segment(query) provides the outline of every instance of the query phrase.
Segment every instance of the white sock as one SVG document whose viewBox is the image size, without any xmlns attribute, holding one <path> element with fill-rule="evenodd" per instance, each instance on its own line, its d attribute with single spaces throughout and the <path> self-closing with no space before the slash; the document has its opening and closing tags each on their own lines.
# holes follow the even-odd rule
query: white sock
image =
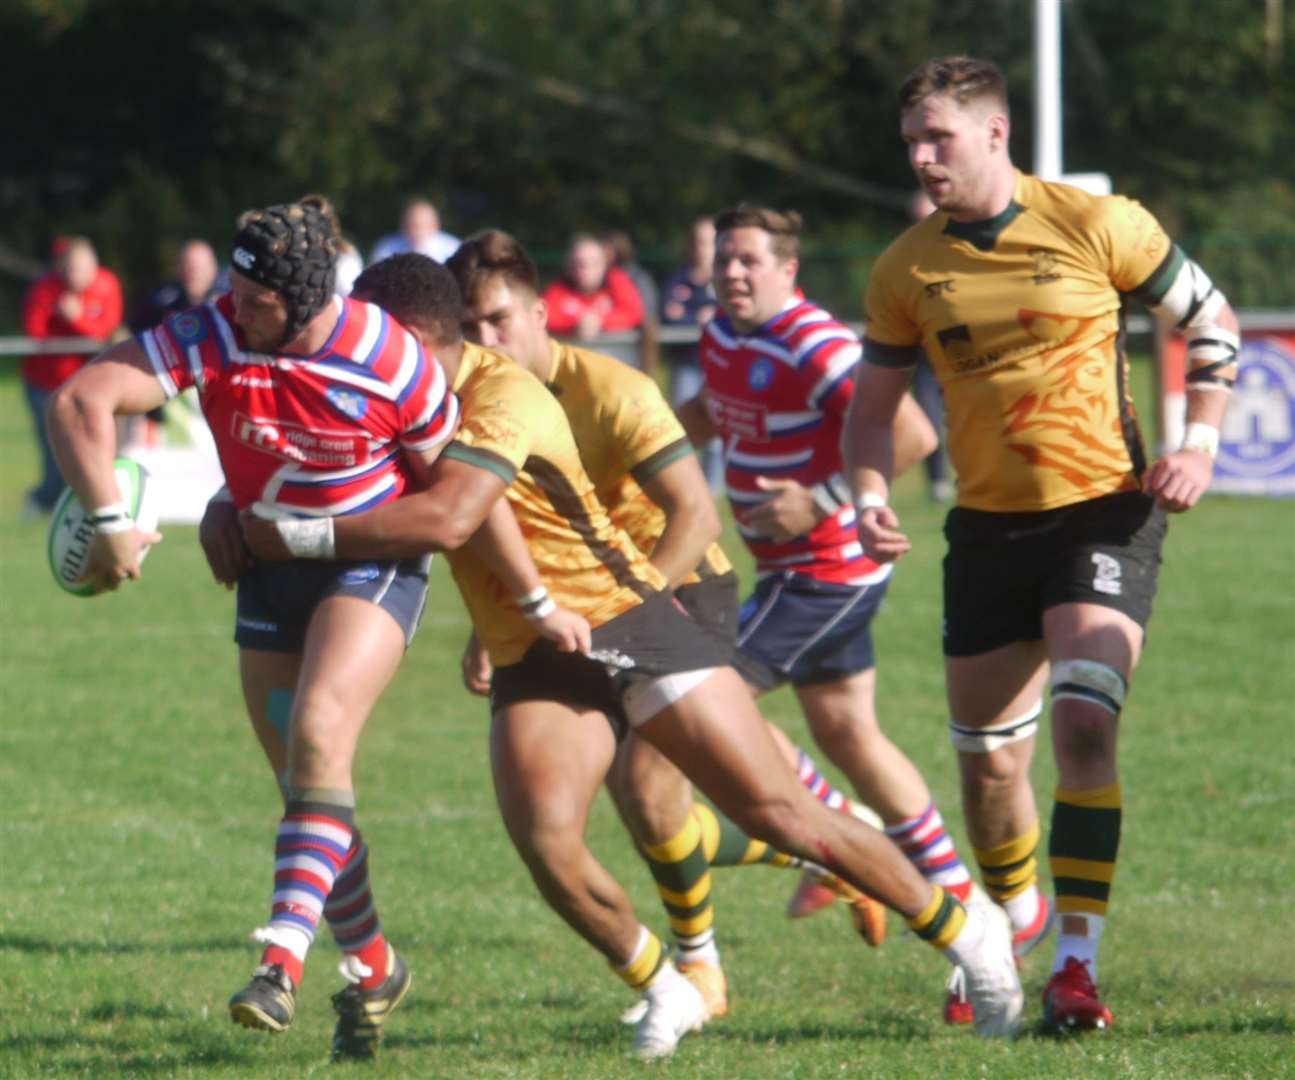
<svg viewBox="0 0 1295 1080">
<path fill-rule="evenodd" d="M 1037 915 L 1041 897 L 1037 884 L 1031 884 L 1022 892 L 1002 903 L 1011 921 L 1014 931 L 1024 930 L 1033 923 Z"/>
<path fill-rule="evenodd" d="M 1068 932 L 1064 929 L 1059 930 L 1053 967 L 1053 973 L 1060 971 L 1068 958 L 1072 957 L 1086 965 L 1093 982 L 1097 983 L 1097 955 L 1101 937 L 1105 924 L 1105 917 L 1089 914 L 1081 915 L 1068 914 L 1060 916 L 1062 925 L 1071 920 L 1082 919 L 1086 922 L 1087 932 L 1083 934 Z"/>
<path fill-rule="evenodd" d="M 720 954 L 714 939 L 713 931 L 707 931 L 704 935 L 700 935 L 696 938 L 678 940 L 675 955 L 676 961 L 701 961 L 716 966 L 720 966 Z"/>
</svg>

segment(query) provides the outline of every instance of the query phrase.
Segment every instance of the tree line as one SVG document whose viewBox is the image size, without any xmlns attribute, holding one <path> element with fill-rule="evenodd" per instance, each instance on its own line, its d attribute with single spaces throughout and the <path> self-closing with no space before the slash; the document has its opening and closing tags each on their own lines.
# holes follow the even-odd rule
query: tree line
<svg viewBox="0 0 1295 1080">
<path fill-rule="evenodd" d="M 1012 90 L 1014 160 L 1031 166 L 1032 0 L 563 0 L 239 0 L 9 0 L 0 7 L 0 39 L 6 42 L 0 172 L 0 326 L 12 326 L 24 271 L 41 260 L 55 234 L 85 232 L 130 285 L 140 288 L 160 276 L 183 238 L 200 234 L 223 249 L 238 211 L 315 190 L 329 194 L 361 249 L 392 228 L 409 193 L 427 193 L 441 208 L 446 227 L 461 234 L 494 224 L 518 233 L 551 265 L 570 231 L 624 227 L 657 270 L 676 259 L 688 221 L 743 199 L 797 208 L 806 216 L 809 286 L 853 318 L 870 262 L 901 227 L 912 179 L 898 134 L 895 89 L 906 74 L 929 55 L 969 51 L 1001 65 Z M 1110 173 L 1117 190 L 1144 200 L 1242 307 L 1291 305 L 1295 290 L 1295 89 L 1295 7 L 1278 0 L 1216 0 L 1132 5 L 1125 0 L 1067 0 L 1063 7 L 1066 168 Z"/>
</svg>

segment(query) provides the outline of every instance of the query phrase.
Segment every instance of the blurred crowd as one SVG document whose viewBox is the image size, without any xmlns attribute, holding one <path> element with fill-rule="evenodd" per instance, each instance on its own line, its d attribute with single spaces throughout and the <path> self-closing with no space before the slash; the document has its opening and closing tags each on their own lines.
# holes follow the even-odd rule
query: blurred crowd
<svg viewBox="0 0 1295 1080">
<path fill-rule="evenodd" d="M 688 226 L 679 264 L 658 281 L 637 260 L 632 238 L 622 230 L 576 233 L 566 245 L 561 271 L 544 289 L 549 329 L 555 336 L 586 342 L 598 339 L 600 350 L 667 382 L 671 402 L 676 406 L 698 394 L 702 382 L 695 341 L 661 340 L 661 328 L 699 328 L 715 314 L 716 300 L 712 279 L 716 227 L 704 216 Z M 191 237 L 180 245 L 171 277 L 150 287 L 127 310 L 119 277 L 100 264 L 94 243 L 85 236 L 60 237 L 50 248 L 50 269 L 33 283 L 24 300 L 23 331 L 32 339 L 89 338 L 107 343 L 159 324 L 169 314 L 206 302 L 228 289 L 228 269 L 221 266 L 216 249 L 206 240 Z M 50 394 L 91 358 L 85 351 L 52 349 L 27 356 L 20 368 L 40 456 L 40 476 L 26 497 L 27 516 L 49 514 L 65 486 L 46 440 L 44 413 Z M 337 291 L 346 296 L 364 267 L 396 254 L 416 252 L 444 262 L 459 248 L 459 238 L 444 229 L 436 206 L 424 197 L 407 200 L 397 230 L 380 238 L 365 259 L 354 244 L 344 240 L 337 275 Z M 702 465 L 713 488 L 721 486 L 722 456 L 717 443 L 701 450 Z M 151 415 L 128 434 L 128 440 L 155 441 L 160 430 L 161 415 Z M 947 478 L 938 462 L 930 475 L 933 495 L 946 498 Z M 940 407 L 937 394 L 923 404 L 938 422 Z M 665 360 L 665 371 L 658 372 L 658 360 Z"/>
</svg>

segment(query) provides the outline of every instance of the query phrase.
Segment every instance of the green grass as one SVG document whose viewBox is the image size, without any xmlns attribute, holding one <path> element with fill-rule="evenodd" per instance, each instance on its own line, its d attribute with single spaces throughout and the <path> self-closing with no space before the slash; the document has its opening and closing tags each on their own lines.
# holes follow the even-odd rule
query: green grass
<svg viewBox="0 0 1295 1080">
<path fill-rule="evenodd" d="M 944 962 L 891 924 L 891 942 L 876 954 L 856 943 L 840 911 L 788 925 L 781 912 L 795 878 L 764 867 L 717 874 L 718 926 L 732 988 L 733 1015 L 684 1042 L 666 1072 L 707 1077 L 945 1076 L 1269 1076 L 1295 1073 L 1295 935 L 1288 909 L 1295 870 L 1295 756 L 1291 731 L 1295 683 L 1295 506 L 1220 496 L 1173 525 L 1149 646 L 1125 718 L 1122 752 L 1127 823 L 1101 975 L 1118 1024 L 1107 1036 L 1060 1042 L 1029 1034 L 1014 1045 L 986 1044 L 938 1022 Z M 192 528 L 170 527 L 136 587 L 88 602 L 61 595 L 44 567 L 44 527 L 17 514 L 35 460 L 15 383 L 0 379 L 0 576 L 4 614 L 0 690 L 0 1075 L 284 1076 L 362 1073 L 326 1065 L 336 949 L 321 935 L 293 1030 L 273 1039 L 231 1025 L 224 1004 L 256 961 L 247 934 L 267 912 L 277 793 L 244 719 L 237 686 L 231 596 L 209 583 Z M 375 883 L 386 929 L 415 969 L 414 991 L 390 1028 L 378 1075 L 458 1077 L 609 1077 L 641 1075 L 616 1016 L 630 996 L 599 959 L 539 901 L 497 818 L 487 770 L 484 705 L 458 688 L 458 656 L 467 625 L 443 565 L 438 568 L 424 629 L 365 734 L 357 767 L 361 822 L 372 846 Z M 908 482 L 896 500 L 918 546 L 904 562 L 879 625 L 882 716 L 890 732 L 923 769 L 959 839 L 962 834 L 938 661 L 940 513 Z M 652 889 L 604 797 L 592 818 L 591 845 L 629 889 L 646 922 L 666 929 Z M 789 694 L 767 698 L 768 715 L 805 737 Z M 1049 958 L 1038 956 L 1025 972 L 1032 1019 Z M 1046 751 L 1036 765 L 1036 788 L 1046 806 L 1053 778 Z"/>
</svg>

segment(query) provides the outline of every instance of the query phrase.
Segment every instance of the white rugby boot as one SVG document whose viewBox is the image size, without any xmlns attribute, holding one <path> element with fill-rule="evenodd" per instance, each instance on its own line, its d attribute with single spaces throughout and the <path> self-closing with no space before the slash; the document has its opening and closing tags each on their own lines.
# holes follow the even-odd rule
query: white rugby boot
<svg viewBox="0 0 1295 1080">
<path fill-rule="evenodd" d="M 701 1029 L 706 1019 L 706 1003 L 699 989 L 680 973 L 671 962 L 667 961 L 650 985 L 645 989 L 643 997 L 647 1007 L 635 1030 L 633 1052 L 634 1056 L 642 1060 L 652 1060 L 672 1055 L 683 1035 Z"/>
</svg>

